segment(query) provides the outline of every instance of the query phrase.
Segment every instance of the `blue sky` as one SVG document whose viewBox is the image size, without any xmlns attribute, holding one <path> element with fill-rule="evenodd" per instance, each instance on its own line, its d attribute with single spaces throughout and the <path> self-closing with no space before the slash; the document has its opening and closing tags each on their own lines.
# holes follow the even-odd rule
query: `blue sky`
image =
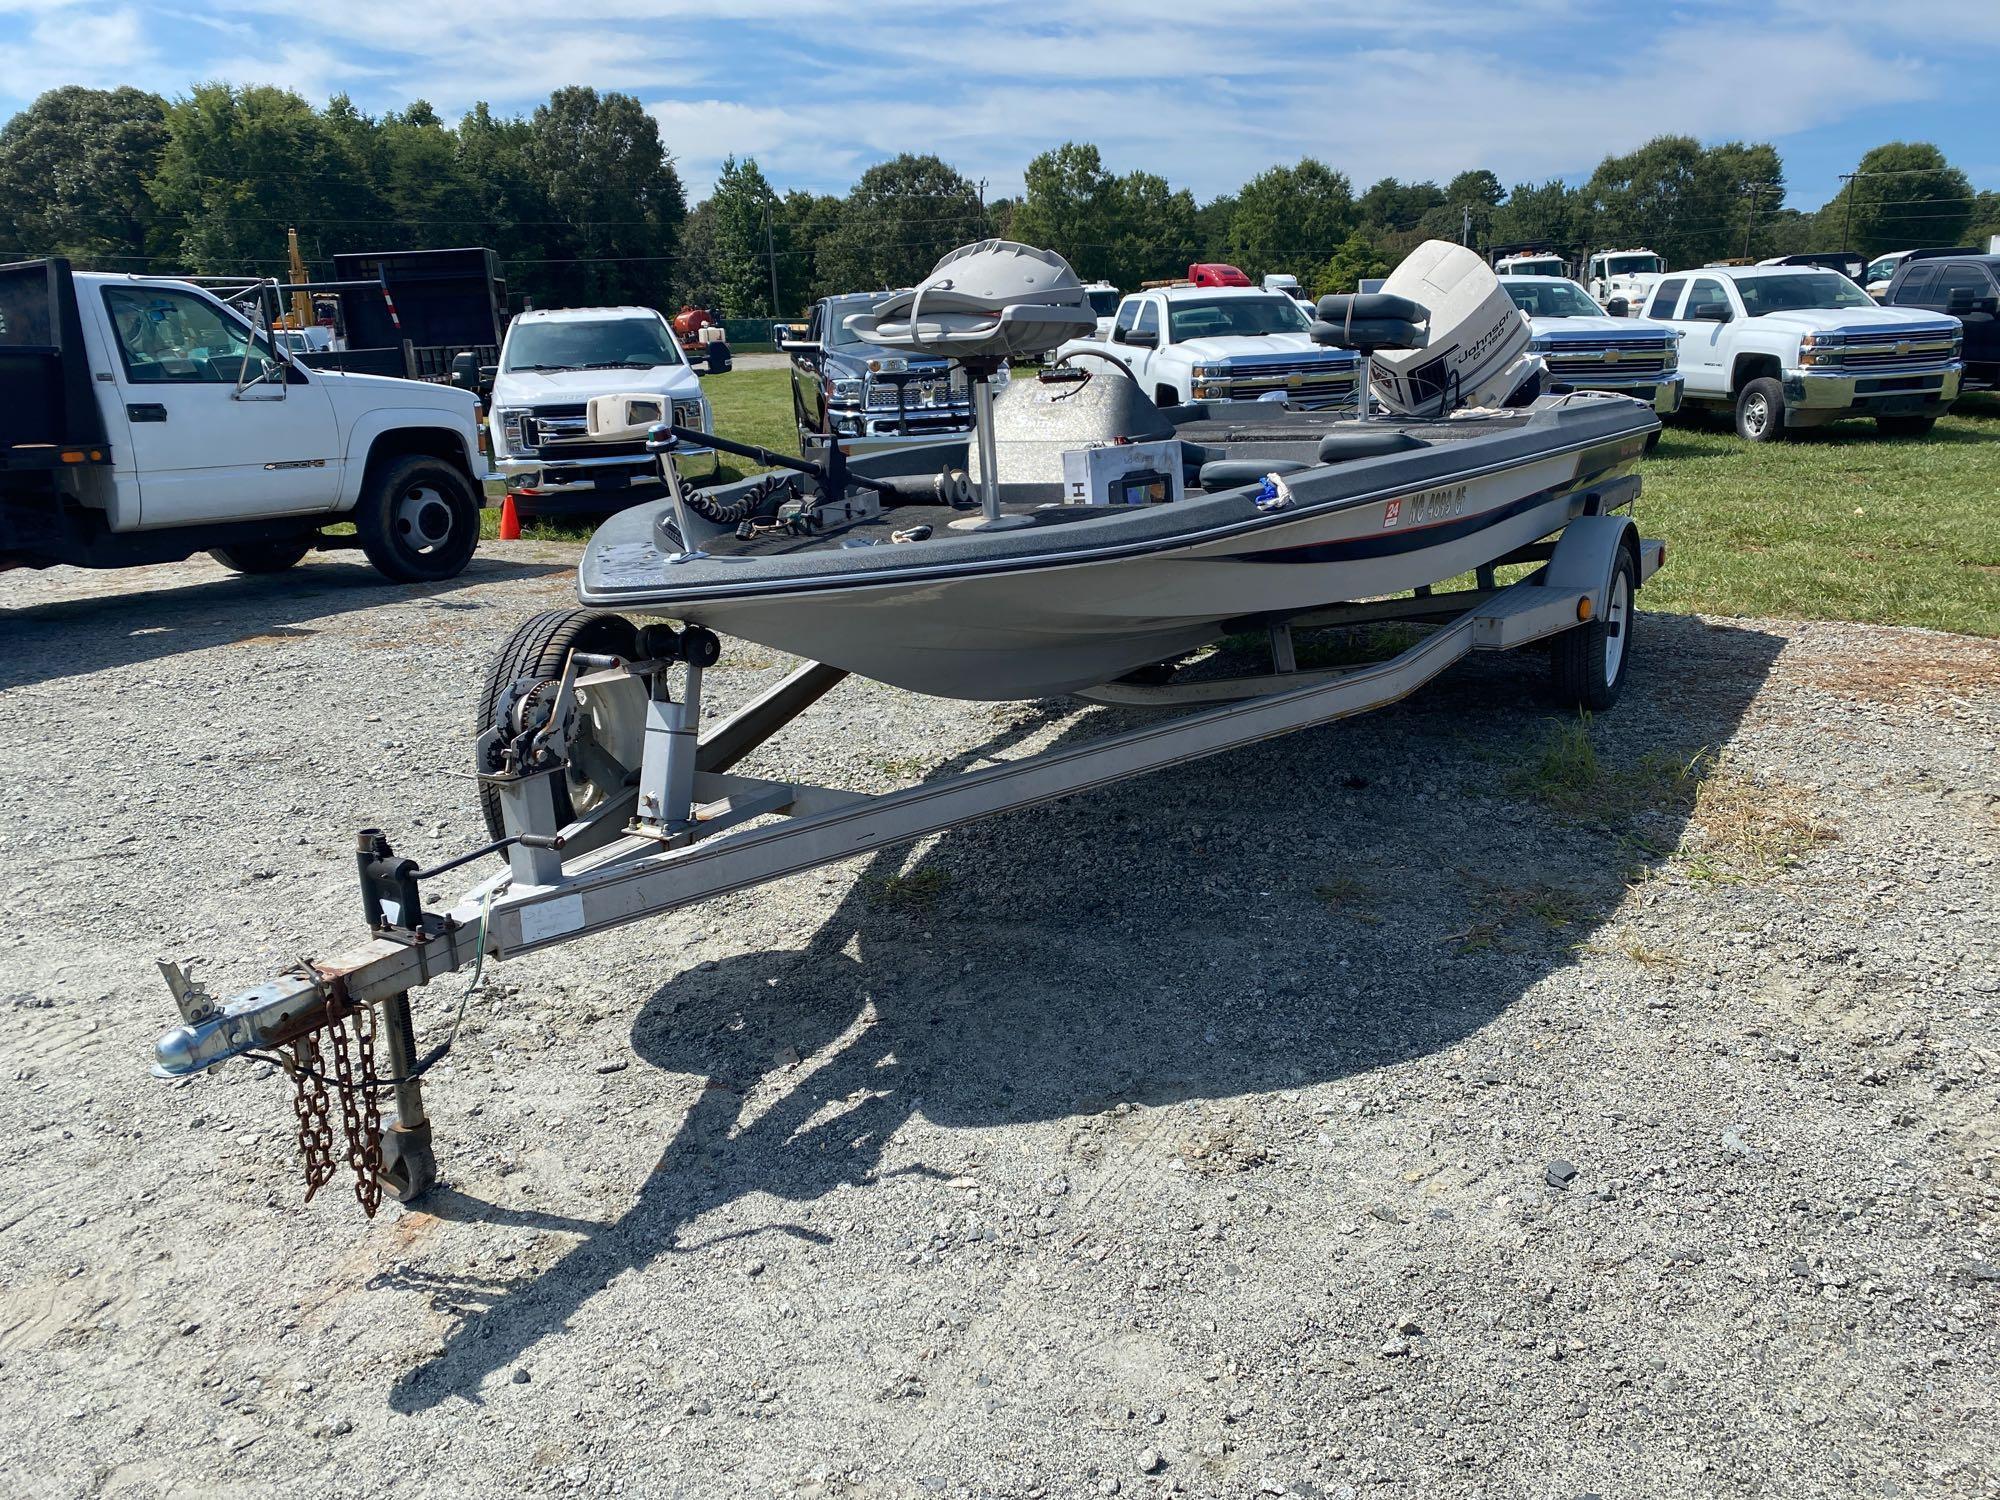
<svg viewBox="0 0 2000 1500">
<path fill-rule="evenodd" d="M 1129 0 L 1047 7 L 936 0 L 856 6 L 801 0 L 695 4 L 687 0 L 0 0 L 0 113 L 62 83 L 133 84 L 173 94 L 202 79 L 281 83 L 316 101 L 343 90 L 373 113 L 423 96 L 450 118 L 477 99 L 524 112 L 562 83 L 630 91 L 655 113 L 695 197 L 703 195 L 725 153 L 755 155 L 778 186 L 840 191 L 868 164 L 904 150 L 935 151 L 999 195 L 1015 192 L 1029 157 L 1067 138 L 1097 142 L 1113 170 L 1149 169 L 1206 199 L 1273 163 L 1315 154 L 1363 185 L 1382 175 L 1443 178 L 1466 166 L 1490 166 L 1505 182 L 1586 176 L 1600 158 L 1665 132 L 1774 141 L 1784 154 L 1792 204 L 1817 207 L 1867 147 L 1894 138 L 1933 140 L 1982 187 L 2000 186 L 2000 134 L 1991 116 L 2000 46 L 2000 0 L 1689 0 L 1674 5 L 1555 0 L 1267 0 L 1241 10 L 1183 0 Z"/>
</svg>

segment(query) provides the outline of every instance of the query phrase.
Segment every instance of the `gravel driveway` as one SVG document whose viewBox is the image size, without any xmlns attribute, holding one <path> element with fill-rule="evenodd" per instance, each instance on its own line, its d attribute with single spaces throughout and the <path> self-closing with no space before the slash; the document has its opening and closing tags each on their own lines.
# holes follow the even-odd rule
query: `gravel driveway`
<svg viewBox="0 0 2000 1500">
<path fill-rule="evenodd" d="M 421 858 L 475 841 L 467 717 L 485 657 L 523 615 L 568 600 L 569 547 L 489 548 L 454 585 L 400 591 L 341 561 L 255 581 L 206 565 L 0 578 L 5 904 L 0 961 L 0 1491 L 21 1496 L 1003 1496 L 2000 1496 L 2000 1135 L 1999 648 L 1919 631 L 1644 616 L 1627 702 L 1580 734 L 1546 712 L 1537 657 L 1474 660 L 1398 709 L 962 830 L 493 969 L 429 1095 L 446 1184 L 417 1210 L 362 1219 L 342 1178 L 302 1207 L 286 1079 L 245 1065 L 173 1086 L 146 1077 L 149 1045 L 173 1014 L 152 960 L 195 953 L 224 993 L 357 935 L 351 832 L 378 822 Z M 1125 723 L 1107 709 L 937 703 L 850 681 L 745 769 L 878 789 Z M 736 703 L 785 669 L 768 651 L 730 643 L 710 701 Z M 437 1037 L 462 988 L 454 978 L 417 995 L 420 1032 Z"/>
</svg>

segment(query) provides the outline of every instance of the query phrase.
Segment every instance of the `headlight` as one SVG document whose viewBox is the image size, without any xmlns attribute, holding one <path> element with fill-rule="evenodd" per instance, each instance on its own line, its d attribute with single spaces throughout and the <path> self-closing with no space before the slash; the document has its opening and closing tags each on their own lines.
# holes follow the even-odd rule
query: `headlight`
<svg viewBox="0 0 2000 1500">
<path fill-rule="evenodd" d="M 1663 346 L 1662 355 L 1662 368 L 1666 371 L 1676 370 L 1678 365 L 1678 340 L 1670 340 Z"/>
<path fill-rule="evenodd" d="M 532 452 L 532 446 L 525 440 L 523 430 L 524 419 L 531 415 L 530 409 L 514 408 L 502 408 L 493 413 L 499 424 L 503 444 L 510 453 Z"/>
<path fill-rule="evenodd" d="M 864 398 L 865 381 L 859 379 L 838 379 L 830 382 L 831 398 L 834 402 L 841 404 L 859 404 Z"/>
<path fill-rule="evenodd" d="M 1528 348 L 1528 352 L 1536 354 L 1548 354 L 1553 346 L 1550 341 L 1542 338 L 1531 338 Z"/>
<path fill-rule="evenodd" d="M 1228 367 L 1224 365 L 1195 365 L 1191 371 L 1191 377 L 1196 380 L 1211 380 L 1225 378 L 1228 373 Z"/>
</svg>

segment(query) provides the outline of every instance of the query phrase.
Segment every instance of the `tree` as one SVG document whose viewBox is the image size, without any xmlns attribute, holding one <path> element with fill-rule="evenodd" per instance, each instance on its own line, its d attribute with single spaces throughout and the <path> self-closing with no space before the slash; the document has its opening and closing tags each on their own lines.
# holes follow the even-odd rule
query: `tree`
<svg viewBox="0 0 2000 1500">
<path fill-rule="evenodd" d="M 1198 258 L 1198 211 L 1191 193 L 1187 189 L 1174 190 L 1158 175 L 1136 171 L 1111 182 L 1107 195 L 1110 242 L 1102 259 L 1102 278 L 1124 289 L 1136 288 L 1146 279 L 1163 279 L 1180 273 L 1188 263 Z"/>
<path fill-rule="evenodd" d="M 1232 252 L 1230 248 L 1238 199 L 1233 195 L 1223 194 L 1200 206 L 1196 213 L 1195 232 L 1196 241 L 1195 252 L 1190 258 L 1211 261 L 1224 260 Z"/>
<path fill-rule="evenodd" d="M 632 95 L 567 85 L 531 114 L 522 165 L 546 198 L 555 221 L 554 263 L 543 269 L 552 296 L 572 305 L 617 302 L 657 302 L 666 283 L 686 207 L 680 180 L 659 136 L 657 122 Z"/>
<path fill-rule="evenodd" d="M 1084 281 L 1108 279 L 1113 228 L 1115 187 L 1094 145 L 1068 142 L 1031 160 L 1025 171 L 1025 192 L 1011 219 L 1010 232 L 1015 239 L 1062 254 Z"/>
<path fill-rule="evenodd" d="M 1239 194 L 1231 227 L 1232 258 L 1251 274 L 1311 267 L 1325 260 L 1342 241 L 1355 220 L 1351 185 L 1344 175 L 1310 157 L 1291 167 L 1272 167 L 1245 185 Z"/>
<path fill-rule="evenodd" d="M 1587 201 L 1582 193 L 1555 179 L 1539 185 L 1525 183 L 1514 186 L 1504 203 L 1494 210 L 1491 231 L 1492 243 L 1546 241 L 1572 253 L 1581 250 L 1589 236 Z"/>
<path fill-rule="evenodd" d="M 1742 254 L 1743 235 L 1755 212 L 1782 204 L 1784 185 L 1782 164 L 1775 149 L 1767 144 L 1728 143 L 1708 149 L 1689 136 L 1661 136 L 1623 157 L 1605 158 L 1584 189 L 1591 213 L 1591 236 L 1601 248 L 1647 247 L 1659 252 L 1670 265 L 1695 265 L 1717 257 Z"/>
<path fill-rule="evenodd" d="M 838 291 L 908 286 L 927 275 L 944 253 L 983 236 L 984 220 L 976 187 L 937 156 L 905 153 L 865 170 L 845 201 L 836 228 L 820 242 L 818 266 L 823 283 Z"/>
<path fill-rule="evenodd" d="M 1360 280 L 1387 275 L 1391 263 L 1358 228 L 1338 248 L 1330 259 L 1313 274 L 1310 284 L 1316 295 L 1358 291 Z"/>
<path fill-rule="evenodd" d="M 1431 181 L 1404 184 L 1394 177 L 1385 177 L 1372 184 L 1354 205 L 1358 221 L 1382 231 L 1414 231 L 1425 214 L 1446 202 L 1444 193 Z"/>
<path fill-rule="evenodd" d="M 1977 194 L 1971 207 L 1970 222 L 1964 236 L 1968 244 L 1985 245 L 1991 237 L 2000 236 L 2000 192 L 1984 190 Z"/>
<path fill-rule="evenodd" d="M 1893 142 L 1874 148 L 1863 156 L 1849 185 L 1821 210 L 1822 234 L 1869 257 L 1896 249 L 1957 245 L 1963 241 L 1973 218 L 1974 195 L 1966 174 L 1950 165 L 1938 147 L 1928 143 Z"/>
<path fill-rule="evenodd" d="M 779 270 L 781 315 L 799 314 L 814 297 L 838 290 L 820 269 L 820 253 L 840 223 L 842 200 L 835 196 L 792 189 L 784 196 L 774 231 Z"/>
<path fill-rule="evenodd" d="M 59 254 L 85 259 L 115 257 L 120 269 L 143 269 L 134 258 L 146 256 L 158 214 L 144 184 L 156 169 L 168 141 L 166 100 L 136 88 L 97 90 L 71 86 L 45 92 L 0 128 L 0 229 L 10 251 Z"/>
<path fill-rule="evenodd" d="M 766 252 L 766 231 L 778 206 L 778 198 L 753 158 L 738 159 L 726 156 L 714 190 L 705 206 L 712 212 L 712 244 L 710 250 L 716 298 L 725 317 L 771 316 L 777 311 L 771 304 L 771 268 Z"/>
</svg>

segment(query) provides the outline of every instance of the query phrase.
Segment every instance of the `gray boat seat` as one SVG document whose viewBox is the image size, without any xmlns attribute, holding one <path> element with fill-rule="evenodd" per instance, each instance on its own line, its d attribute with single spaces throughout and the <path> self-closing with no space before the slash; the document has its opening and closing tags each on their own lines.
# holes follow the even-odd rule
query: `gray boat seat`
<svg viewBox="0 0 2000 1500">
<path fill-rule="evenodd" d="M 1318 459 L 1323 465 L 1383 456 L 1420 449 L 1429 445 L 1410 433 L 1391 427 L 1375 429 L 1370 425 L 1357 428 L 1330 432 L 1321 439 L 1318 449 Z"/>
<path fill-rule="evenodd" d="M 1315 308 L 1316 320 L 1310 332 L 1314 342 L 1325 346 L 1349 348 L 1365 353 L 1424 348 L 1427 342 L 1428 310 L 1410 299 L 1387 293 L 1331 294 L 1321 298 Z"/>
<path fill-rule="evenodd" d="M 1304 461 L 1281 459 L 1224 459 L 1203 463 L 1199 472 L 1200 488 L 1212 492 L 1225 490 L 1256 483 L 1269 473 L 1289 474 L 1313 467 Z"/>
</svg>

